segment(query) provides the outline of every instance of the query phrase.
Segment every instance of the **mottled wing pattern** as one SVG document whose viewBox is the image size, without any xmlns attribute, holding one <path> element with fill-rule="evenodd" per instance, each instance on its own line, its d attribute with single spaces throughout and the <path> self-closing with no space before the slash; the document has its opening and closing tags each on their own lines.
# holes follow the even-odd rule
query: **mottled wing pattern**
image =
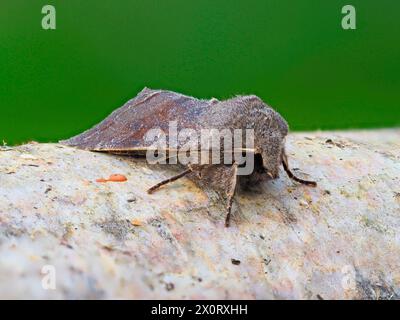
<svg viewBox="0 0 400 320">
<path fill-rule="evenodd" d="M 201 100 L 173 92 L 164 90 L 153 90 L 145 88 L 134 98 L 129 101 L 124 105 L 113 112 L 104 120 L 90 129 L 78 135 L 67 140 L 59 141 L 63 144 L 93 151 L 104 151 L 125 153 L 131 151 L 143 151 L 152 144 L 146 145 L 143 138 L 149 130 L 159 128 L 168 136 L 169 125 L 171 121 L 176 121 L 178 131 L 184 128 L 197 129 L 199 125 L 198 119 L 206 112 L 208 107 L 212 104 L 212 100 Z"/>
</svg>

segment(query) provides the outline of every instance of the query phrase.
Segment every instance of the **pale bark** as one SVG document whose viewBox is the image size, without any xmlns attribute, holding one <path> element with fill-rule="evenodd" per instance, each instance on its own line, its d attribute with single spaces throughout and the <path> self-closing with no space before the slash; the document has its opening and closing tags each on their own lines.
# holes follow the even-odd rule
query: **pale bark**
<svg viewBox="0 0 400 320">
<path fill-rule="evenodd" d="M 289 135 L 288 142 L 289 161 L 297 174 L 318 181 L 317 189 L 299 185 L 289 180 L 283 172 L 278 180 L 266 183 L 250 192 L 237 194 L 231 228 L 224 228 L 224 205 L 212 191 L 201 190 L 185 177 L 150 195 L 145 192 L 147 188 L 177 172 L 166 166 L 149 166 L 144 161 L 79 150 L 55 144 L 28 144 L 11 148 L 0 148 L 0 298 L 116 298 L 257 299 L 291 298 L 298 299 L 354 299 L 400 299 L 400 130 L 379 130 L 374 131 L 303 133 Z M 56 273 L 56 290 L 44 290 L 42 268 L 47 265 L 54 266 Z M 112 174 L 123 174 L 129 179 L 125 182 L 96 183 L 97 178 L 106 178 Z"/>
</svg>

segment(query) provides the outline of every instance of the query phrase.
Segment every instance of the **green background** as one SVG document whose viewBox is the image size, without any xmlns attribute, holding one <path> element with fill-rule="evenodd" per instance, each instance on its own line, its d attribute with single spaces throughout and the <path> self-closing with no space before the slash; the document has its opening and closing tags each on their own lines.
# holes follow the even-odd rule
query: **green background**
<svg viewBox="0 0 400 320">
<path fill-rule="evenodd" d="M 12 145 L 33 139 L 40 141 L 57 141 L 83 131 L 99 121 L 146 86 L 173 90 L 197 97 L 227 98 L 237 94 L 256 94 L 280 112 L 295 130 L 400 126 L 400 1 L 388 0 L 353 0 L 349 1 L 291 0 L 204 1 L 172 0 L 157 1 L 61 0 L 0 0 L 0 138 Z M 57 29 L 53 31 L 41 29 L 41 7 L 46 4 L 55 5 L 57 12 Z M 342 30 L 341 25 L 341 7 L 350 3 L 357 8 L 357 30 Z"/>
</svg>

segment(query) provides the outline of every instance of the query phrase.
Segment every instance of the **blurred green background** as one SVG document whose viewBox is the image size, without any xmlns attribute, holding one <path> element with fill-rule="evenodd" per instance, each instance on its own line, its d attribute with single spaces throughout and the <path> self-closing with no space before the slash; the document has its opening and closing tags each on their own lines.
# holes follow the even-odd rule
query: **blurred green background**
<svg viewBox="0 0 400 320">
<path fill-rule="evenodd" d="M 357 10 L 357 30 L 342 30 L 341 25 L 341 8 L 350 1 L 292 0 L 249 0 L 245 1 L 131 0 L 45 0 L 0 0 L 0 137 L 10 145 L 30 140 L 53 141 L 79 133 L 95 124 L 146 86 L 173 90 L 197 97 L 227 98 L 237 94 L 256 94 L 280 112 L 288 121 L 293 130 L 384 127 L 400 126 L 400 1 L 386 0 L 350 0 Z M 41 29 L 41 7 L 47 4 L 55 5 L 57 12 L 57 29 L 53 31 Z"/>
</svg>

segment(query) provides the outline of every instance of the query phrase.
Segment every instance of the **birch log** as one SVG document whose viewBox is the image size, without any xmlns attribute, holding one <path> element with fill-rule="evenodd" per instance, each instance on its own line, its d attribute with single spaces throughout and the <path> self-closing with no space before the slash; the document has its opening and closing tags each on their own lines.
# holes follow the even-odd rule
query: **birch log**
<svg viewBox="0 0 400 320">
<path fill-rule="evenodd" d="M 0 148 L 0 298 L 99 299 L 117 298 L 130 299 L 400 299 L 400 130 L 377 130 L 372 131 L 300 133 L 289 135 L 287 148 L 292 167 L 299 175 L 317 180 L 318 188 L 311 188 L 293 183 L 283 172 L 278 180 L 266 183 L 248 192 L 238 194 L 231 228 L 224 228 L 224 205 L 212 191 L 199 189 L 185 177 L 151 195 L 146 194 L 146 188 L 175 173 L 168 166 L 149 166 L 142 160 L 89 152 L 54 144 L 30 144 Z M 127 176 L 126 182 L 95 182 L 100 178 L 106 178 L 113 173 Z"/>
</svg>

